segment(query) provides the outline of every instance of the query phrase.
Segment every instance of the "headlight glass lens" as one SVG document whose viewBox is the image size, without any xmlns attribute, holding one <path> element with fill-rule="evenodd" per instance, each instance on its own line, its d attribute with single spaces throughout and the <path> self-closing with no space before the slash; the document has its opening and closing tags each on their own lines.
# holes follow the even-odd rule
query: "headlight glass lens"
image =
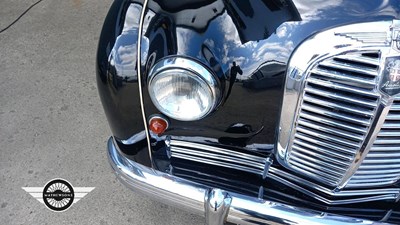
<svg viewBox="0 0 400 225">
<path fill-rule="evenodd" d="M 151 99 L 157 108 L 163 113 L 169 117 L 177 120 L 186 121 L 198 120 L 207 115 L 213 108 L 216 104 L 216 97 L 210 84 L 204 79 L 197 74 L 189 70 L 177 68 L 170 68 L 162 71 L 153 76 L 149 83 L 149 91 Z"/>
</svg>

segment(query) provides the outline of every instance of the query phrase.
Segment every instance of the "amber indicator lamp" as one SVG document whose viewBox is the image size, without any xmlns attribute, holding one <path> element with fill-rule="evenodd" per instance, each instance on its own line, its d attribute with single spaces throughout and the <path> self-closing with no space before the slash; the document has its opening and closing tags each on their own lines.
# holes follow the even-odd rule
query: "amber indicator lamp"
<svg viewBox="0 0 400 225">
<path fill-rule="evenodd" d="M 161 116 L 152 116 L 149 120 L 149 129 L 154 133 L 158 135 L 163 134 L 167 128 L 168 128 L 169 124 L 167 120 Z"/>
</svg>

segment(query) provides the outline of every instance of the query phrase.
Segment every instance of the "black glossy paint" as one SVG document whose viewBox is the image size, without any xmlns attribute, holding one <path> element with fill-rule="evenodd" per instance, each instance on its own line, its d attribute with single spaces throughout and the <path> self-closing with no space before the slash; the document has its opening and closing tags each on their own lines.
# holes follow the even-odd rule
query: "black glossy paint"
<svg viewBox="0 0 400 225">
<path fill-rule="evenodd" d="M 99 42 L 96 67 L 98 88 L 105 112 L 111 128 L 113 135 L 119 139 L 124 140 L 141 131 L 144 130 L 141 114 L 141 109 L 138 94 L 139 94 L 136 65 L 137 48 L 136 47 L 138 31 L 139 18 L 142 7 L 140 3 L 123 0 L 116 0 L 111 7 L 104 23 Z"/>
<path fill-rule="evenodd" d="M 172 1 L 150 0 L 145 17 L 142 44 L 142 58 L 143 88 L 146 116 L 159 113 L 150 100 L 146 86 L 147 73 L 152 65 L 163 57 L 174 55 L 183 55 L 202 62 L 212 69 L 220 81 L 223 97 L 217 110 L 203 120 L 192 122 L 183 122 L 171 120 L 171 126 L 165 135 L 184 136 L 189 140 L 206 143 L 210 138 L 217 144 L 253 148 L 256 144 L 261 151 L 275 144 L 286 66 L 291 54 L 298 45 L 308 37 L 317 32 L 332 27 L 352 23 L 379 20 L 391 20 L 398 17 L 400 1 L 376 1 L 366 4 L 361 0 L 350 1 L 298 0 L 293 1 L 255 0 L 247 2 L 236 0 Z M 112 6 L 106 19 L 100 38 L 97 59 L 98 88 L 113 135 L 119 140 L 126 140 L 144 129 L 141 113 L 137 76 L 137 40 L 139 21 L 142 5 L 141 1 L 116 0 Z M 245 129 L 237 129 L 241 125 Z"/>
<path fill-rule="evenodd" d="M 138 133 L 144 130 L 139 98 L 139 94 L 137 70 L 137 46 L 139 19 L 142 8 L 141 1 L 116 0 L 111 7 L 105 21 L 100 37 L 98 48 L 96 69 L 99 94 L 103 104 L 104 110 L 113 134 L 116 139 L 121 151 L 129 157 L 146 165 L 151 166 L 148 153 L 147 142 L 145 139 L 138 140 L 134 145 L 124 145 L 120 140 L 126 140 Z"/>
<path fill-rule="evenodd" d="M 363 0 L 349 1 L 333 1 L 307 0 L 285 1 L 263 0 L 241 1 L 237 0 L 193 1 L 178 1 L 174 3 L 158 0 L 150 0 L 145 22 L 142 54 L 147 57 L 142 58 L 143 83 L 147 81 L 146 75 L 153 64 L 164 57 L 174 55 L 181 55 L 195 59 L 207 65 L 219 79 L 224 95 L 217 110 L 202 120 L 190 122 L 171 121 L 170 129 L 164 135 L 185 136 L 186 140 L 207 143 L 219 144 L 252 148 L 255 145 L 266 149 L 275 144 L 282 97 L 286 66 L 294 49 L 308 37 L 317 32 L 332 27 L 351 23 L 378 20 L 391 20 L 397 17 L 399 12 L 399 1 L 378 1 L 366 4 Z M 159 113 L 150 100 L 146 86 L 143 91 L 146 117 Z M 245 126 L 241 133 L 238 128 L 232 133 L 232 127 Z"/>
<path fill-rule="evenodd" d="M 164 4 L 160 1 L 149 1 L 149 10 L 146 16 L 148 25 L 144 31 L 144 45 L 142 49 L 142 54 L 148 56 L 142 64 L 145 65 L 142 71 L 144 83 L 148 71 L 154 63 L 164 57 L 174 55 L 182 55 L 190 57 L 203 63 L 213 70 L 220 82 L 223 95 L 219 106 L 215 112 L 200 121 L 186 122 L 171 120 L 171 127 L 164 135 L 181 136 L 186 136 L 188 140 L 202 142 L 199 137 L 207 138 L 208 143 L 212 137 L 216 143 L 244 147 L 256 144 L 263 149 L 262 144 L 270 145 L 274 143 L 276 126 L 279 119 L 280 104 L 282 97 L 282 85 L 284 81 L 285 64 L 288 56 L 281 56 L 288 53 L 284 46 L 276 46 L 270 49 L 270 42 L 276 43 L 279 38 L 273 34 L 280 23 L 287 21 L 299 21 L 300 17 L 295 8 L 290 5 L 286 6 L 272 3 L 265 4 L 260 1 L 252 1 L 253 5 L 243 5 L 243 1 L 208 1 L 198 2 L 193 6 L 190 1 L 181 1 L 173 4 Z M 144 87 L 145 109 L 147 116 L 159 113 L 150 100 L 146 87 Z M 268 53 L 271 57 L 264 60 L 257 60 Z M 238 125 L 246 128 L 238 130 Z"/>
<path fill-rule="evenodd" d="M 371 1 L 367 3 L 363 0 L 253 0 L 249 1 L 233 0 L 196 0 L 174 1 L 151 0 L 145 15 L 141 65 L 144 98 L 146 117 L 159 113 L 150 100 L 146 87 L 148 71 L 154 63 L 166 56 L 181 55 L 200 61 L 214 71 L 222 86 L 223 97 L 217 110 L 207 117 L 199 121 L 190 122 L 170 121 L 170 127 L 162 137 L 152 137 L 155 165 L 164 172 L 174 166 L 182 165 L 186 162 L 170 162 L 164 151 L 166 147 L 162 140 L 170 136 L 184 140 L 240 149 L 244 151 L 253 151 L 267 155 L 272 153 L 275 142 L 282 98 L 286 67 L 292 53 L 306 38 L 322 30 L 346 24 L 379 20 L 399 19 L 400 7 L 400 0 Z M 125 140 L 144 130 L 139 99 L 137 68 L 137 39 L 140 14 L 142 7 L 141 1 L 115 0 L 106 19 L 100 39 L 97 57 L 97 77 L 99 93 L 114 136 L 119 140 Z M 143 164 L 149 164 L 145 142 L 143 138 L 136 146 L 124 145 L 119 141 L 121 150 Z M 256 177 L 250 185 L 271 187 L 275 184 L 268 184 Z M 293 194 L 294 190 L 281 186 L 276 188 L 285 193 Z M 199 174 L 207 170 L 199 167 L 191 168 L 193 174 Z M 230 173 L 230 171 L 219 168 L 221 173 Z M 297 200 L 303 196 L 297 193 Z M 286 200 L 293 203 L 296 199 Z"/>
<path fill-rule="evenodd" d="M 167 134 L 214 138 L 224 144 L 237 143 L 241 146 L 255 144 L 274 144 L 282 94 L 282 87 L 287 63 L 293 50 L 307 37 L 319 31 L 335 26 L 358 22 L 378 20 L 390 20 L 398 17 L 400 1 L 376 1 L 366 4 L 362 0 L 352 1 L 334 1 L 308 0 L 282 1 L 253 0 L 246 4 L 238 0 L 177 1 L 171 2 L 158 0 L 149 2 L 149 8 L 146 14 L 142 53 L 143 81 L 145 85 L 147 72 L 153 64 L 163 57 L 173 55 L 186 55 L 207 64 L 221 81 L 224 96 L 218 109 L 208 117 L 196 122 L 181 122 L 172 120 L 170 129 Z M 98 82 L 100 95 L 113 133 L 117 139 L 125 140 L 144 129 L 140 109 L 136 67 L 136 47 L 141 1 L 116 0 L 111 8 L 101 35 L 97 59 Z M 145 107 L 147 116 L 158 112 L 151 102 L 144 85 Z M 232 132 L 231 126 L 243 125 L 248 128 L 244 133 Z M 233 67 L 233 61 L 243 73 L 230 74 Z"/>
</svg>

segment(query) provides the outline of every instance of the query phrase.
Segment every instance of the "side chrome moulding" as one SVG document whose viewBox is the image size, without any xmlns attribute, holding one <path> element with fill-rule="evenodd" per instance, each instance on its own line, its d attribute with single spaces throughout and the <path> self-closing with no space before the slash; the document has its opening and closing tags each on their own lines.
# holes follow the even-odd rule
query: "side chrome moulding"
<svg viewBox="0 0 400 225">
<path fill-rule="evenodd" d="M 128 159 L 121 154 L 117 146 L 111 137 L 108 142 L 108 155 L 109 161 L 118 178 L 128 187 L 158 200 L 190 211 L 205 216 L 207 224 L 211 225 L 222 224 L 227 221 L 232 223 L 243 224 L 325 224 L 334 224 L 338 225 L 351 224 L 388 224 L 349 217 L 342 216 L 304 209 L 271 201 L 267 201 L 221 190 L 199 184 L 180 178 L 149 168 Z"/>
</svg>

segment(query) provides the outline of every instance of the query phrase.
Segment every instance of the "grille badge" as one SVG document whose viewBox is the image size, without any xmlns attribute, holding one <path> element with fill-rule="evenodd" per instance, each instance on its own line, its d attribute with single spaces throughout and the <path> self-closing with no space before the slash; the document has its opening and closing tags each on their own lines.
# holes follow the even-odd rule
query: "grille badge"
<svg viewBox="0 0 400 225">
<path fill-rule="evenodd" d="M 400 59 L 399 55 L 394 57 L 387 57 L 386 59 L 384 72 L 383 73 L 380 87 L 383 92 L 391 96 L 396 95 L 400 93 Z"/>
</svg>

